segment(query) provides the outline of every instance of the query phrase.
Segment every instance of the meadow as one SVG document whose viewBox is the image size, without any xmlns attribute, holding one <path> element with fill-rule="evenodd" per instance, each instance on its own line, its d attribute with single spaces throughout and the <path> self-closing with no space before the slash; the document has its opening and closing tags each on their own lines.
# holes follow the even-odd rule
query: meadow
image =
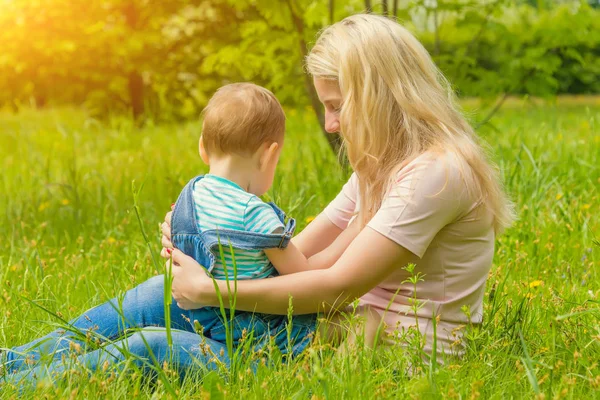
<svg viewBox="0 0 600 400">
<path fill-rule="evenodd" d="M 116 376 L 100 372 L 89 378 L 85 373 L 73 374 L 60 386 L 41 385 L 24 396 L 40 398 L 166 398 L 170 397 L 274 399 L 285 398 L 333 399 L 402 398 L 554 398 L 577 399 L 600 398 L 600 98 L 561 98 L 552 101 L 512 100 L 479 132 L 490 149 L 518 211 L 519 221 L 497 240 L 496 255 L 486 290 L 484 325 L 467 329 L 467 353 L 461 360 L 451 359 L 439 366 L 425 366 L 410 376 L 402 372 L 411 361 L 410 349 L 358 349 L 350 357 L 339 357 L 327 346 L 315 345 L 294 361 L 260 364 L 254 374 L 245 367 L 178 382 L 172 371 L 160 369 L 161 378 L 155 384 L 144 381 L 140 374 Z M 0 349 L 18 345 L 38 337 L 88 308 L 129 289 L 157 273 L 134 211 L 134 193 L 154 254 L 160 250 L 158 225 L 185 183 L 194 176 L 207 171 L 197 155 L 198 123 L 135 126 L 130 120 L 116 117 L 102 122 L 75 108 L 0 114 Z M 298 221 L 300 230 L 336 195 L 350 172 L 341 168 L 322 137 L 313 115 L 305 110 L 288 110 L 288 135 L 273 188 L 267 195 Z M 0 398 L 19 398 L 18 392 L 6 387 L 0 388 Z M 478 107 L 477 100 L 466 105 L 471 111 Z"/>
</svg>

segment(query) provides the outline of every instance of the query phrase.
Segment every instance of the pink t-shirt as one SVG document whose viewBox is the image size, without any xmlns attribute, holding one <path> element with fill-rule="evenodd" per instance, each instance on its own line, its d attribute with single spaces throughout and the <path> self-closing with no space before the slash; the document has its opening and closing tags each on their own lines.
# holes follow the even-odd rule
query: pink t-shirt
<svg viewBox="0 0 600 400">
<path fill-rule="evenodd" d="M 361 304 L 369 305 L 383 316 L 389 339 L 399 338 L 409 326 L 416 326 L 417 317 L 419 329 L 427 338 L 426 351 L 430 352 L 433 339 L 432 316 L 437 315 L 440 320 L 437 326 L 437 346 L 440 353 L 461 353 L 463 349 L 461 341 L 463 327 L 470 321 L 461 309 L 464 305 L 470 309 L 471 323 L 480 323 L 482 319 L 485 284 L 492 263 L 495 237 L 492 214 L 478 198 L 467 190 L 463 174 L 470 174 L 470 168 L 453 154 L 424 153 L 401 169 L 383 201 L 380 209 L 370 221 L 367 226 L 402 246 L 418 257 L 415 270 L 423 275 L 423 281 L 417 283 L 416 297 L 422 305 L 416 316 L 411 306 L 411 300 L 415 294 L 413 283 L 404 282 L 410 275 L 399 265 L 396 271 L 360 299 Z M 324 212 L 332 222 L 344 230 L 360 207 L 358 195 L 358 177 L 353 174 L 340 193 L 328 206 Z"/>
</svg>

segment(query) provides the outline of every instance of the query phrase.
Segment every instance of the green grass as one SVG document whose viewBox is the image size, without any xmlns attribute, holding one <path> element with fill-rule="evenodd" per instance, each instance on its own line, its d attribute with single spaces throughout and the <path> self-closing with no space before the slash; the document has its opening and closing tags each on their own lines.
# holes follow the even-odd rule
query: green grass
<svg viewBox="0 0 600 400">
<path fill-rule="evenodd" d="M 228 376 L 209 373 L 204 379 L 188 380 L 180 387 L 175 379 L 153 385 L 142 382 L 138 376 L 91 379 L 73 376 L 61 387 L 39 387 L 32 396 L 125 398 L 133 395 L 166 397 L 170 385 L 182 395 L 204 398 L 358 398 L 529 398 L 539 395 L 548 398 L 600 398 L 600 275 L 600 104 L 597 99 L 577 99 L 558 103 L 511 101 L 480 133 L 490 145 L 520 215 L 517 224 L 498 240 L 495 260 L 486 291 L 484 326 L 470 331 L 466 357 L 432 370 L 406 377 L 407 354 L 402 350 L 359 351 L 351 357 L 334 357 L 328 347 L 315 346 L 294 362 L 261 366 L 254 375 L 240 368 Z M 53 329 L 58 321 L 28 299 L 68 320 L 98 303 L 139 284 L 156 273 L 133 210 L 132 181 L 144 186 L 137 200 L 145 227 L 158 252 L 158 224 L 188 179 L 206 171 L 197 154 L 198 123 L 135 129 L 129 120 L 95 121 L 78 110 L 24 111 L 18 115 L 0 114 L 0 348 L 21 344 Z M 299 221 L 300 229 L 336 195 L 348 173 L 339 169 L 310 113 L 290 111 L 288 138 L 270 197 Z M 0 398 L 16 397 L 15 393 L 5 389 Z"/>
</svg>

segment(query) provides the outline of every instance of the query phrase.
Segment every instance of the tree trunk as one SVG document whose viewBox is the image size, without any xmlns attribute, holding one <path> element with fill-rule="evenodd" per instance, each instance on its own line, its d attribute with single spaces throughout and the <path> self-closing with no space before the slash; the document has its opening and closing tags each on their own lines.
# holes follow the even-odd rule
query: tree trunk
<svg viewBox="0 0 600 400">
<path fill-rule="evenodd" d="M 144 84 L 142 76 L 136 71 L 132 71 L 128 77 L 128 86 L 132 116 L 136 120 L 142 116 L 144 112 Z"/>
<path fill-rule="evenodd" d="M 372 12 L 371 1 L 369 0 L 365 0 L 365 8 L 367 13 L 371 13 Z"/>
<path fill-rule="evenodd" d="M 33 98 L 35 102 L 35 108 L 38 109 L 43 108 L 46 106 L 47 100 L 45 94 L 43 94 L 38 92 L 33 95 Z"/>
<path fill-rule="evenodd" d="M 334 22 L 335 16 L 334 18 L 335 4 L 335 0 L 329 0 L 329 22 L 331 26 L 335 21 Z"/>
<path fill-rule="evenodd" d="M 144 114 L 144 83 L 141 74 L 133 67 L 128 73 L 128 87 L 131 109 L 133 118 L 136 120 Z M 139 13 L 133 0 L 131 0 L 126 3 L 122 9 L 127 25 L 131 31 L 135 31 L 138 29 Z"/>
<path fill-rule="evenodd" d="M 394 18 L 397 18 L 398 6 L 398 0 L 394 0 L 393 3 L 393 14 Z"/>
<path fill-rule="evenodd" d="M 383 0 L 381 1 L 382 7 L 382 14 L 386 16 L 390 15 L 389 14 L 389 9 L 388 2 L 387 0 Z"/>
<path fill-rule="evenodd" d="M 438 11 L 437 4 L 436 6 L 433 10 L 434 28 L 434 55 L 436 56 L 440 54 L 440 39 L 439 34 L 438 15 Z"/>
<path fill-rule="evenodd" d="M 340 137 L 336 134 L 329 133 L 324 129 L 325 119 L 322 105 L 319 100 L 311 78 L 307 73 L 304 73 L 304 79 L 305 89 L 309 97 L 312 107 L 319 122 L 322 131 L 327 140 L 329 145 L 333 152 L 338 155 L 341 144 Z M 305 59 L 307 55 L 307 45 L 304 36 L 304 23 L 302 19 L 295 11 L 292 2 L 294 0 L 287 0 L 287 4 L 289 8 L 293 23 L 298 36 L 298 42 L 302 59 Z"/>
</svg>

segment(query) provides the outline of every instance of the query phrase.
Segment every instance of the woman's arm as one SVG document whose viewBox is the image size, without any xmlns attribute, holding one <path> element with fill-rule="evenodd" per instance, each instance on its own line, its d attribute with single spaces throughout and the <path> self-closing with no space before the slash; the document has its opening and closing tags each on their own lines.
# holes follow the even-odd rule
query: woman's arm
<svg viewBox="0 0 600 400">
<path fill-rule="evenodd" d="M 357 235 L 359 232 L 359 227 L 358 223 L 354 223 L 340 233 L 330 245 L 308 259 L 295 244 L 293 241 L 284 249 L 274 248 L 264 250 L 267 256 L 280 275 L 284 275 L 317 269 L 323 269 L 330 268 L 340 257 Z"/>
<path fill-rule="evenodd" d="M 322 212 L 297 235 L 290 240 L 296 247 L 306 258 L 310 258 L 332 244 L 335 240 L 344 230 L 336 225 Z M 171 241 L 170 243 L 171 230 L 170 226 L 171 222 L 172 210 L 166 214 L 164 222 L 161 225 L 162 235 L 162 244 L 164 248 L 173 248 Z"/>
<path fill-rule="evenodd" d="M 292 239 L 292 242 L 307 259 L 320 252 L 333 243 L 343 230 L 332 222 L 324 213 L 320 213 L 308 226 Z"/>
<path fill-rule="evenodd" d="M 340 257 L 356 237 L 360 229 L 357 223 L 353 223 L 340 234 L 339 234 L 331 244 L 310 258 L 306 257 L 294 243 L 293 241 L 284 249 L 266 249 L 265 253 L 277 271 L 281 275 L 293 274 L 314 269 L 321 269 L 330 268 Z"/>
<path fill-rule="evenodd" d="M 402 266 L 414 261 L 417 257 L 401 246 L 370 228 L 365 227 L 338 260 L 331 268 L 323 270 L 314 270 L 283 276 L 260 280 L 237 281 L 236 309 L 275 314 L 287 314 L 289 298 L 293 298 L 294 314 L 303 314 L 340 308 L 369 291 L 393 272 Z M 225 305 L 230 304 L 226 281 L 209 279 L 196 261 L 177 250 L 173 250 L 172 256 L 174 263 L 172 293 L 181 308 L 190 309 L 206 306 L 219 306 L 219 300 L 215 290 L 215 282 L 220 292 Z"/>
<path fill-rule="evenodd" d="M 286 249 L 274 249 L 266 250 L 267 256 L 281 275 L 289 274 L 307 270 L 328 268 L 332 266 L 356 235 L 358 231 L 348 229 L 344 230 L 331 222 L 328 217 L 322 213 L 314 220 L 298 235 L 294 237 Z M 161 227 L 163 235 L 161 240 L 163 248 L 160 254 L 164 257 L 169 257 L 165 250 L 173 248 L 170 238 L 171 234 L 170 228 L 172 212 L 168 212 Z"/>
<path fill-rule="evenodd" d="M 360 231 L 360 226 L 357 221 L 355 221 L 342 231 L 332 243 L 318 253 L 309 258 L 310 269 L 323 269 L 332 267 L 358 235 Z"/>
<path fill-rule="evenodd" d="M 356 199 L 358 191 L 358 182 L 356 174 L 353 174 L 349 180 L 343 187 L 341 191 L 336 197 L 315 220 L 311 223 L 299 234 L 292 241 L 307 258 L 311 257 L 329 247 L 340 234 L 344 230 L 346 229 L 356 210 Z"/>
</svg>

